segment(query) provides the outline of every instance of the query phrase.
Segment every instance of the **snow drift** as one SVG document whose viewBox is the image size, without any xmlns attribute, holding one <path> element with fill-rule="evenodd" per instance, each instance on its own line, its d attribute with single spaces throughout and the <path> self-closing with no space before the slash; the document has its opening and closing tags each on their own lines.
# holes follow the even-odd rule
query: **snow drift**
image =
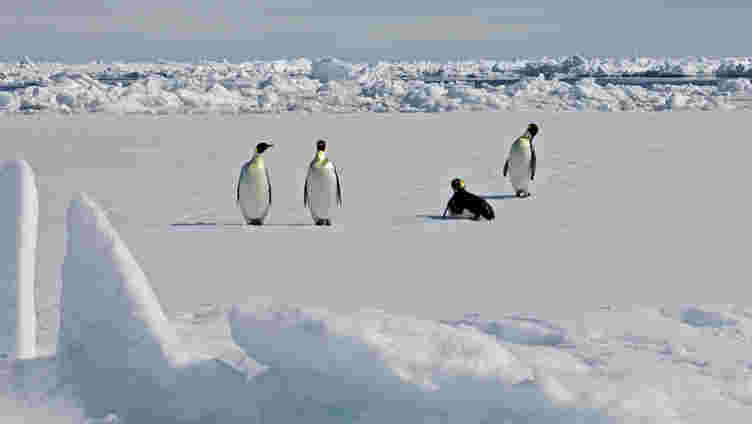
<svg viewBox="0 0 752 424">
<path fill-rule="evenodd" d="M 54 357 L 43 356 L 32 359 L 20 359 L 9 361 L 0 360 L 0 422 L 11 424 L 38 423 L 63 424 L 89 424 L 77 401 L 67 392 L 65 387 L 59 384 L 57 377 L 57 367 Z"/>
<path fill-rule="evenodd" d="M 522 362 L 493 338 L 472 328 L 455 328 L 436 322 L 390 315 L 380 311 L 365 311 L 349 316 L 339 315 L 323 310 L 271 304 L 262 301 L 232 309 L 229 318 L 234 339 L 249 355 L 272 367 L 264 379 L 276 378 L 286 396 L 295 399 L 305 417 L 313 416 L 316 410 L 328 411 L 322 419 L 331 420 L 337 416 L 345 416 L 340 422 L 422 422 L 433 420 L 445 422 L 502 422 L 506 420 L 544 423 L 577 420 L 581 422 L 600 422 L 604 418 L 593 410 L 576 406 L 575 397 L 554 378 L 543 374 Z"/>
<path fill-rule="evenodd" d="M 83 193 L 73 199 L 67 213 L 67 249 L 63 267 L 63 281 L 61 305 L 61 322 L 58 340 L 58 360 L 62 384 L 72 384 L 90 416 L 104 416 L 113 410 L 127 422 L 196 422 L 210 417 L 220 422 L 253 422 L 257 417 L 257 411 L 246 382 L 263 369 L 236 350 L 216 357 L 190 350 L 183 346 L 173 326 L 167 319 L 144 273 L 101 209 Z"/>
<path fill-rule="evenodd" d="M 0 169 L 0 312 L 0 355 L 14 358 L 25 359 L 33 358 L 36 354 L 35 269 L 39 208 L 37 189 L 33 172 L 28 163 L 22 160 L 16 160 L 5 163 Z"/>
</svg>

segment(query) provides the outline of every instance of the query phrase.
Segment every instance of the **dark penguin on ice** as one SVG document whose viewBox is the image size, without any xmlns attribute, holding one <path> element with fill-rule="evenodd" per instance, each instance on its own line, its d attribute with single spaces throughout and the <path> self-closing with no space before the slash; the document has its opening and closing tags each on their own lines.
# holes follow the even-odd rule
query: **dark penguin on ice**
<svg viewBox="0 0 752 424">
<path fill-rule="evenodd" d="M 316 151 L 314 159 L 310 162 L 304 186 L 304 206 L 307 206 L 316 225 L 331 225 L 331 220 L 336 207 L 341 207 L 342 203 L 342 193 L 340 179 L 337 169 L 333 162 L 327 158 L 326 154 L 327 148 L 325 140 L 318 140 L 316 144 Z"/>
<path fill-rule="evenodd" d="M 269 172 L 269 168 L 265 166 L 263 153 L 274 145 L 264 142 L 259 142 L 256 147 L 252 158 L 242 166 L 237 186 L 236 200 L 239 207 L 246 222 L 251 225 L 262 225 L 268 215 L 272 200 L 272 193 Z"/>
<path fill-rule="evenodd" d="M 481 216 L 489 221 L 495 219 L 495 214 L 491 205 L 484 199 L 466 190 L 464 181 L 460 178 L 456 178 L 451 181 L 451 186 L 454 191 L 453 195 L 449 201 L 442 216 L 446 217 L 448 211 L 451 216 L 464 216 L 466 210 L 469 214 L 470 219 L 479 220 Z"/>
<path fill-rule="evenodd" d="M 534 180 L 537 162 L 533 140 L 539 129 L 536 124 L 532 123 L 528 125 L 526 132 L 515 141 L 510 148 L 509 156 L 505 162 L 503 169 L 503 177 L 509 175 L 510 181 L 515 191 L 516 197 L 526 197 L 530 196 L 529 187 L 529 182 Z"/>
</svg>

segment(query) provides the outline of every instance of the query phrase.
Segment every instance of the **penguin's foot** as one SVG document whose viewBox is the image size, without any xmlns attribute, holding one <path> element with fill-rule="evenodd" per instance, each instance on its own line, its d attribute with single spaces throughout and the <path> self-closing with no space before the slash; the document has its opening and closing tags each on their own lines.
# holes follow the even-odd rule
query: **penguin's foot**
<svg viewBox="0 0 752 424">
<path fill-rule="evenodd" d="M 263 225 L 263 220 L 259 219 L 252 219 L 247 221 L 248 225 L 254 225 L 258 226 Z"/>
<path fill-rule="evenodd" d="M 323 219 L 318 219 L 316 220 L 315 221 L 315 225 L 320 226 L 327 225 L 327 220 Z"/>
<path fill-rule="evenodd" d="M 325 219 L 327 220 L 323 220 L 325 221 L 324 225 L 329 226 L 333 225 L 332 224 L 330 219 Z"/>
<path fill-rule="evenodd" d="M 519 198 L 525 198 L 530 196 L 530 194 L 528 191 L 522 190 L 517 190 L 516 192 L 516 196 Z"/>
</svg>

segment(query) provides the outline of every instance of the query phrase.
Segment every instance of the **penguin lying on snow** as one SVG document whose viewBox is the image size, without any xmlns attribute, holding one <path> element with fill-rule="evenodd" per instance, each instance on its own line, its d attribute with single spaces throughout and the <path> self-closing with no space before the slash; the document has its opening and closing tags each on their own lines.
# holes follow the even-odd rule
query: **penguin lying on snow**
<svg viewBox="0 0 752 424">
<path fill-rule="evenodd" d="M 310 163 L 304 186 L 304 206 L 309 207 L 311 215 L 316 225 L 331 225 L 331 220 L 335 206 L 341 207 L 342 203 L 342 193 L 339 175 L 336 167 L 333 162 L 326 157 L 326 142 L 323 140 L 318 140 L 316 144 L 316 153 L 314 158 Z"/>
<path fill-rule="evenodd" d="M 262 225 L 267 217 L 272 201 L 272 197 L 269 171 L 264 162 L 263 153 L 274 145 L 262 142 L 257 144 L 253 157 L 242 166 L 237 186 L 237 191 L 236 200 L 246 222 L 251 225 Z"/>
<path fill-rule="evenodd" d="M 456 178 L 451 181 L 451 186 L 454 191 L 453 195 L 449 201 L 445 210 L 442 216 L 446 217 L 448 210 L 452 216 L 462 216 L 465 210 L 471 214 L 470 218 L 477 221 L 482 217 L 488 220 L 493 220 L 495 216 L 494 210 L 486 200 L 466 190 L 464 181 L 460 178 Z"/>
<path fill-rule="evenodd" d="M 526 132 L 515 141 L 510 148 L 509 156 L 505 162 L 503 170 L 503 176 L 509 176 L 517 197 L 527 197 L 531 195 L 528 190 L 529 182 L 534 180 L 537 162 L 533 140 L 538 131 L 538 126 L 532 122 L 527 128 Z"/>
</svg>

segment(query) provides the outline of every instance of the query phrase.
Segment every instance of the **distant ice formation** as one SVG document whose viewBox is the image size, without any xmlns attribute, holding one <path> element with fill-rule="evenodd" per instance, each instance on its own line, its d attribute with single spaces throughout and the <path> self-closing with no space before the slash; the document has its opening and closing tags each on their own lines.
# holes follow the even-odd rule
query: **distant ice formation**
<svg viewBox="0 0 752 424">
<path fill-rule="evenodd" d="M 428 61 L 360 63 L 356 64 L 332 58 L 257 61 L 237 63 L 204 61 L 197 63 L 96 63 L 73 65 L 57 63 L 0 63 L 0 114 L 56 113 L 65 114 L 94 113 L 132 114 L 217 113 L 225 114 L 297 112 L 424 112 L 504 110 L 599 111 L 656 111 L 752 109 L 752 57 L 619 58 L 571 56 L 567 57 L 500 61 L 488 60 L 440 63 Z M 681 85 L 656 82 L 645 87 L 596 78 L 624 76 L 647 78 L 718 77 L 723 79 L 710 85 L 685 83 Z M 460 78 L 510 79 L 504 84 L 495 86 L 478 82 L 442 84 L 437 81 Z"/>
<path fill-rule="evenodd" d="M 470 314 L 463 319 L 455 321 L 444 321 L 444 323 L 456 327 L 469 327 L 478 329 L 484 333 L 492 335 L 503 341 L 512 343 L 528 345 L 555 346 L 568 342 L 566 330 L 554 324 L 539 319 L 516 316 L 511 316 L 501 320 L 487 321 L 481 320 L 478 315 Z"/>
<path fill-rule="evenodd" d="M 36 333 L 35 282 L 36 250 L 38 231 L 39 206 L 37 189 L 33 172 L 29 164 L 23 160 L 12 160 L 0 165 L 0 318 L 0 355 L 18 359 L 30 359 L 36 357 Z"/>
<path fill-rule="evenodd" d="M 182 344 L 173 326 L 167 319 L 144 273 L 101 209 L 84 193 L 73 199 L 67 213 L 67 249 L 63 267 L 63 281 L 57 358 L 62 383 L 73 385 L 89 416 L 103 416 L 114 410 L 127 422 L 195 422 L 211 418 L 223 423 L 255 422 L 258 413 L 248 381 L 263 371 L 262 367 L 236 349 L 214 356 L 195 351 Z"/>
</svg>

